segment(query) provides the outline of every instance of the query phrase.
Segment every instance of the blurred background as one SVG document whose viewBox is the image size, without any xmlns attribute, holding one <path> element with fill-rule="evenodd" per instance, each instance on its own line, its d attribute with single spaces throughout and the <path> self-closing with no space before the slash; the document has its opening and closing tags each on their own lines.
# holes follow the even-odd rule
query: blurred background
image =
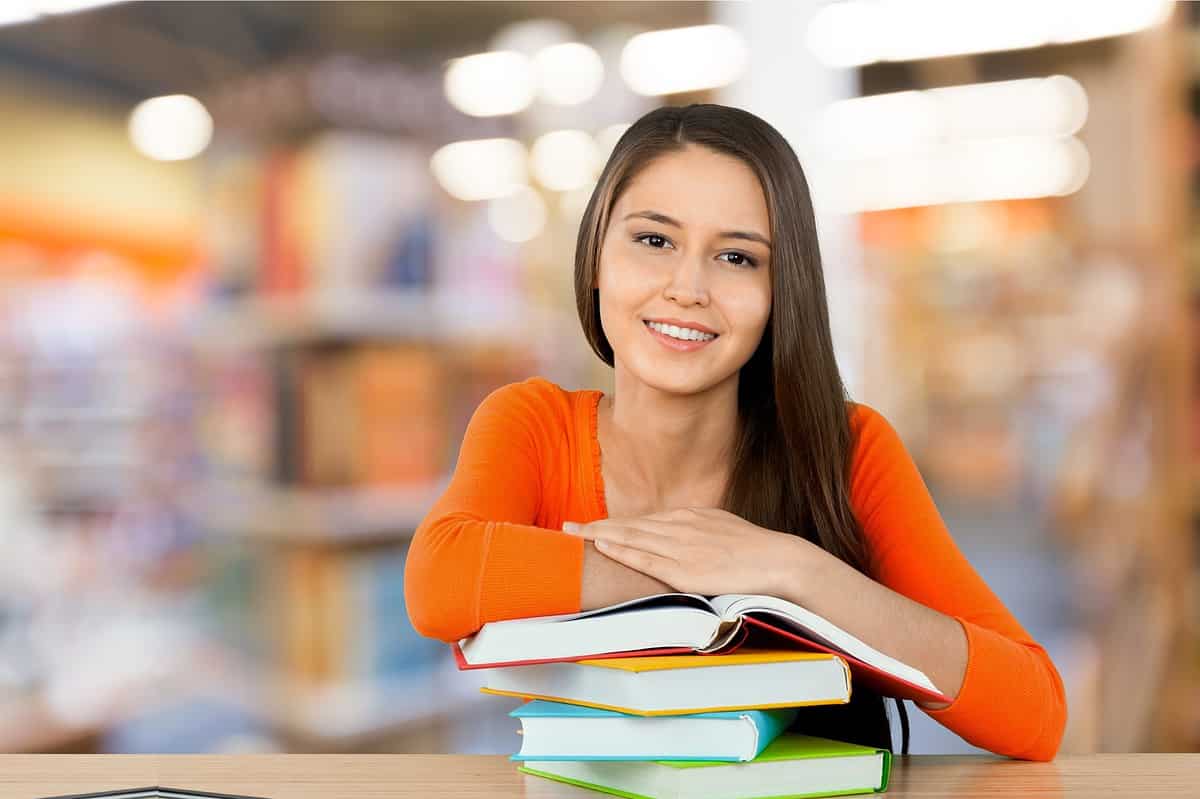
<svg viewBox="0 0 1200 799">
<path fill-rule="evenodd" d="M 116 2 L 4 0 L 0 13 L 0 752 L 515 752 L 518 743 L 508 701 L 478 694 L 479 677 L 456 671 L 446 646 L 416 636 L 406 620 L 402 577 L 407 540 L 452 471 L 467 419 L 491 389 L 538 373 L 570 389 L 611 387 L 611 372 L 585 347 L 571 291 L 576 228 L 599 169 L 623 127 L 657 105 L 709 101 L 744 106 L 792 140 L 809 176 L 817 208 L 839 361 L 853 397 L 881 410 L 902 434 L 961 549 L 1057 663 L 1069 690 L 1070 720 L 1062 752 L 1200 750 L 1200 648 L 1197 644 L 1198 513 L 1200 277 L 1200 42 L 1197 4 L 1165 2 L 404 2 Z M 914 708 L 912 752 L 976 751 Z"/>
</svg>

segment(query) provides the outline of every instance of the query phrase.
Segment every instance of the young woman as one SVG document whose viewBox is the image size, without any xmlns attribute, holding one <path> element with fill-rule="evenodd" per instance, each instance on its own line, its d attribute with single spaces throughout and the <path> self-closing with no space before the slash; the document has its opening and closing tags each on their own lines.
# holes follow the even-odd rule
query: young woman
<svg viewBox="0 0 1200 799">
<path fill-rule="evenodd" d="M 538 376 L 499 388 L 484 399 L 469 422 L 451 483 L 416 531 L 408 558 L 405 589 L 409 615 L 419 633 L 452 643 L 490 620 L 580 611 L 671 589 L 702 594 L 752 593 L 776 595 L 812 609 L 877 649 L 923 671 L 952 703 L 917 705 L 973 745 L 1015 758 L 1050 760 L 1058 750 L 1067 717 L 1062 681 L 1050 659 L 990 590 L 957 548 L 895 429 L 871 407 L 848 401 L 833 352 L 814 215 L 804 173 L 791 146 L 776 129 L 748 111 L 712 104 L 657 108 L 633 123 L 615 146 L 582 219 L 575 258 L 576 299 L 583 330 L 594 352 L 615 371 L 614 392 L 566 390 Z M 805 709 L 792 729 L 892 749 L 889 723 L 882 697 L 857 686 L 848 705 Z"/>
</svg>

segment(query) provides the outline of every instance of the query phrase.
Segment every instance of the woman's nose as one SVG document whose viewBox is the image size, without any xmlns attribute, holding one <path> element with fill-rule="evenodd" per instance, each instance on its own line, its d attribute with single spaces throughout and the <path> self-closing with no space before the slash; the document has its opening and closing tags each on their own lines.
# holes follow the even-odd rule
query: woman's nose
<svg viewBox="0 0 1200 799">
<path fill-rule="evenodd" d="M 708 302 L 708 293 L 706 263 L 700 258 L 682 259 L 673 273 L 664 293 L 666 297 L 680 303 L 695 304 L 703 304 Z"/>
</svg>

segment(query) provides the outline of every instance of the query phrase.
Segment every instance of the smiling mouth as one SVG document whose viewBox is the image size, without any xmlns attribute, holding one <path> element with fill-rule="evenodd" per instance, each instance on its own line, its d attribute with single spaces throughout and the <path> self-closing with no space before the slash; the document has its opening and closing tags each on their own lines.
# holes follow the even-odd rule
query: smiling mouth
<svg viewBox="0 0 1200 799">
<path fill-rule="evenodd" d="M 669 327 L 660 323 L 652 323 L 651 320 L 643 320 L 644 326 L 651 332 L 656 333 L 664 338 L 684 344 L 706 344 L 716 340 L 720 334 L 712 333 L 704 333 L 701 331 L 695 331 L 701 334 L 699 338 L 678 338 L 669 334 L 666 330 L 656 328 L 654 325 L 659 325 L 660 328 Z M 694 330 L 691 328 L 678 328 L 685 330 Z"/>
</svg>

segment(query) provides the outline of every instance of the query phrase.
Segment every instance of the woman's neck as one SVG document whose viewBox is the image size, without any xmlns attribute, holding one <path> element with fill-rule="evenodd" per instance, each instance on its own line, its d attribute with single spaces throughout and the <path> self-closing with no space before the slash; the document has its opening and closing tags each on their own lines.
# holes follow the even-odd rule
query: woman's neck
<svg viewBox="0 0 1200 799">
<path fill-rule="evenodd" d="M 635 504 L 663 508 L 691 506 L 717 506 L 722 495 L 732 466 L 732 452 L 737 430 L 737 390 L 734 382 L 730 389 L 717 387 L 703 395 L 672 395 L 643 385 L 616 391 L 602 397 L 598 411 L 598 431 L 603 452 L 604 471 L 626 491 L 636 495 Z"/>
</svg>

